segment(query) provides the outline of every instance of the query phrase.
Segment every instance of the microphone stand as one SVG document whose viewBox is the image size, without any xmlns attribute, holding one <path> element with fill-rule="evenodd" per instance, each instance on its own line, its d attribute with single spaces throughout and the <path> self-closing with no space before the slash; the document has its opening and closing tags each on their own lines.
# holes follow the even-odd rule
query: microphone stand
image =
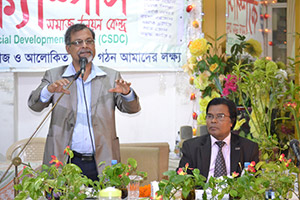
<svg viewBox="0 0 300 200">
<path fill-rule="evenodd" d="M 15 156 L 7 169 L 0 179 L 0 184 L 6 176 L 8 172 L 12 166 L 13 165 L 15 166 L 15 170 L 14 185 L 15 185 L 19 184 L 18 173 L 18 166 L 22 164 L 29 166 L 27 164 L 23 163 L 22 162 L 22 158 L 21 160 L 20 155 L 24 150 L 41 127 L 44 123 L 50 114 L 53 110 L 64 95 L 64 93 L 62 93 L 55 103 L 43 119 L 34 132 L 19 152 L 16 157 Z M 75 74 L 74 78 L 69 84 L 66 88 L 68 90 L 73 83 L 79 76 L 81 74 L 81 70 L 80 70 Z M 14 190 L 14 196 L 16 197 L 18 193 L 15 188 Z"/>
</svg>

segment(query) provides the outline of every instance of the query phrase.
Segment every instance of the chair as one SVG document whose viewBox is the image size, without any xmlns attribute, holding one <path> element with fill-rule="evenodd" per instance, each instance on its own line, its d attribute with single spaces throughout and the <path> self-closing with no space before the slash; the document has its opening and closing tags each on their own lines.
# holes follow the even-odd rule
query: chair
<svg viewBox="0 0 300 200">
<path fill-rule="evenodd" d="M 169 158 L 169 143 L 127 143 L 125 144 L 120 144 L 121 162 L 126 163 L 128 158 L 134 158 L 137 162 L 137 170 L 147 172 L 148 176 L 146 180 L 141 183 L 142 185 L 146 185 L 153 181 L 159 181 L 165 178 L 162 173 L 168 170 Z"/>
<path fill-rule="evenodd" d="M 192 126 L 181 126 L 180 129 L 180 140 L 179 147 L 182 148 L 182 146 L 183 142 L 187 139 L 189 139 L 193 137 L 193 130 Z"/>
<path fill-rule="evenodd" d="M 20 159 L 21 157 L 22 161 L 42 161 L 43 159 L 45 143 L 46 143 L 46 138 L 36 137 L 38 138 L 32 138 L 32 139 L 28 144 L 21 154 L 20 155 Z M 6 152 L 6 156 L 7 160 L 12 160 L 20 151 L 24 146 L 27 143 L 28 139 L 23 139 L 21 140 L 16 142 L 9 147 Z"/>
<path fill-rule="evenodd" d="M 200 136 L 208 134 L 207 127 L 206 125 L 198 125 L 197 127 L 196 136 Z"/>
</svg>

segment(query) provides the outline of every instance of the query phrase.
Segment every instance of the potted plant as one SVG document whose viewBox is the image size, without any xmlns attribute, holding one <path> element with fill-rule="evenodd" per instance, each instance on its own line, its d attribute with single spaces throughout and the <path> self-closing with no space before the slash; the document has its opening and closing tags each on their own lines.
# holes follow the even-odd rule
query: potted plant
<svg viewBox="0 0 300 200">
<path fill-rule="evenodd" d="M 235 92 L 239 99 L 244 99 L 245 96 L 250 102 L 251 114 L 245 101 L 241 101 L 241 103 L 245 108 L 245 110 L 250 118 L 249 124 L 251 134 L 255 141 L 259 144 L 261 155 L 260 160 L 275 159 L 276 150 L 274 153 L 274 148 L 281 150 L 287 149 L 287 144 L 279 142 L 278 135 L 281 131 L 275 126 L 279 123 L 282 116 L 282 112 L 284 103 L 284 93 L 288 87 L 288 83 L 285 78 L 285 72 L 279 68 L 279 67 L 275 62 L 267 60 L 263 58 L 264 59 L 257 59 L 253 64 L 253 71 L 249 71 L 247 65 L 238 64 L 234 66 L 232 73 L 236 78 L 237 91 Z"/>
<path fill-rule="evenodd" d="M 291 199 L 294 194 L 299 198 L 295 189 L 295 184 L 299 170 L 290 159 L 288 160 L 286 159 L 284 154 L 282 154 L 277 161 L 260 161 L 259 163 L 251 162 L 247 169 L 244 169 L 244 174 L 240 176 L 238 173 L 233 173 L 232 177 L 223 176 L 225 177 L 217 178 L 211 177 L 206 184 L 206 188 L 211 192 L 206 192 L 211 195 L 210 198 L 215 198 L 222 199 L 224 195 L 229 194 L 232 199 L 252 199 L 256 200 L 265 199 L 265 196 L 271 193 L 275 199 Z"/>
<path fill-rule="evenodd" d="M 50 163 L 54 163 L 50 167 L 46 165 L 42 165 L 42 170 L 33 170 L 30 166 L 25 168 L 21 176 L 22 180 L 20 184 L 16 185 L 15 188 L 19 193 L 15 198 L 17 200 L 24 200 L 29 197 L 33 199 L 37 199 L 40 197 L 44 197 L 49 194 L 51 199 L 55 197 L 55 196 L 60 199 L 85 199 L 88 195 L 85 190 L 89 185 L 93 185 L 93 181 L 88 178 L 81 173 L 81 169 L 76 165 L 71 163 L 63 163 L 60 161 L 53 155 Z M 73 157 L 73 153 L 68 146 L 64 152 L 65 156 L 69 156 L 71 160 Z"/>
<path fill-rule="evenodd" d="M 137 162 L 136 160 L 132 158 L 128 158 L 127 163 L 128 164 L 119 163 L 111 165 L 106 166 L 103 170 L 101 175 L 99 177 L 99 182 L 94 184 L 98 185 L 97 186 L 97 190 L 99 190 L 108 187 L 115 187 L 121 190 L 122 192 L 122 198 L 126 198 L 127 196 L 127 185 L 129 184 L 130 180 L 129 174 L 130 175 L 134 174 L 138 175 L 135 177 L 140 177 L 143 179 L 147 177 L 147 172 L 138 171 L 137 168 Z M 98 165 L 102 165 L 106 162 L 102 162 Z"/>
<path fill-rule="evenodd" d="M 174 198 L 175 194 L 179 191 L 183 192 L 182 193 L 182 198 L 185 199 L 189 196 L 190 193 L 194 193 L 194 199 L 195 197 L 195 191 L 196 187 L 204 187 L 206 178 L 200 174 L 200 170 L 198 169 L 192 169 L 188 168 L 188 163 L 187 163 L 184 168 L 179 168 L 177 172 L 173 170 L 169 170 L 169 171 L 163 173 L 163 175 L 168 176 L 168 179 L 163 179 L 163 180 L 159 182 L 159 189 L 157 192 L 157 196 L 161 196 L 165 200 Z M 188 174 L 187 169 L 192 170 L 192 174 Z"/>
</svg>

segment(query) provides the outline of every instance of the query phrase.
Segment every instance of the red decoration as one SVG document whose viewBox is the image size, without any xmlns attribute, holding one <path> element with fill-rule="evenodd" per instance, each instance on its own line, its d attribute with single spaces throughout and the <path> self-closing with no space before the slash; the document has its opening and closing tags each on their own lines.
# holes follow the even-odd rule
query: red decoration
<svg viewBox="0 0 300 200">
<path fill-rule="evenodd" d="M 191 93 L 190 100 L 195 100 L 196 96 L 195 98 L 195 93 Z"/>
<path fill-rule="evenodd" d="M 197 119 L 198 116 L 196 112 L 193 112 L 192 116 L 194 120 L 198 120 Z"/>
<path fill-rule="evenodd" d="M 189 12 L 193 9 L 193 5 L 188 5 L 186 9 L 187 12 Z"/>
<path fill-rule="evenodd" d="M 266 13 L 264 16 L 265 19 L 268 19 L 269 18 L 269 14 Z"/>
<path fill-rule="evenodd" d="M 269 46 L 273 46 L 273 42 L 271 41 L 268 42 Z"/>
</svg>

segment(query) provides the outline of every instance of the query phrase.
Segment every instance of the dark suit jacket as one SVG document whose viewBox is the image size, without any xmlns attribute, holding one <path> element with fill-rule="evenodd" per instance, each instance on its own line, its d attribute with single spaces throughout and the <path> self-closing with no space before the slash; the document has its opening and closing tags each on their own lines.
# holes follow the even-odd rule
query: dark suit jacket
<svg viewBox="0 0 300 200">
<path fill-rule="evenodd" d="M 202 136 L 198 137 L 187 140 L 183 143 L 182 150 L 183 154 L 178 167 L 184 167 L 186 163 L 189 163 L 189 168 L 198 168 L 201 174 L 207 178 L 209 170 L 210 165 L 211 153 L 211 142 L 210 135 L 209 134 Z M 242 169 L 239 167 L 239 161 L 243 168 L 245 162 L 249 162 L 254 161 L 257 163 L 259 160 L 259 151 L 258 144 L 240 136 L 231 133 L 231 140 L 230 167 L 230 174 L 237 172 L 241 174 Z"/>
</svg>

